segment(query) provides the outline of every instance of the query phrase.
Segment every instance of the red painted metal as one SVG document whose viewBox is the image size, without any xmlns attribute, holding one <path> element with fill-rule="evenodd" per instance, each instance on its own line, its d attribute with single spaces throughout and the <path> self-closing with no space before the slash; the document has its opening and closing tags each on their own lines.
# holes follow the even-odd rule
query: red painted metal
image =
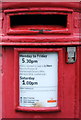
<svg viewBox="0 0 81 120">
<path fill-rule="evenodd" d="M 54 7 L 46 7 L 48 6 L 44 7 L 46 6 L 39 8 L 41 7 L 36 6 L 38 7 L 31 7 L 30 9 L 28 8 L 24 8 L 24 10 L 22 5 L 22 8 L 18 9 L 15 8 L 13 11 L 13 9 L 9 9 L 7 11 L 7 9 L 3 11 L 6 13 L 14 13 L 14 11 L 16 15 L 18 11 L 19 12 L 25 12 L 26 14 L 27 11 L 32 12 L 30 11 L 39 12 L 45 11 L 48 12 L 55 12 L 53 11 L 58 12 L 60 11 L 61 12 L 66 12 L 64 11 L 69 12 L 73 12 L 73 9 L 64 8 L 60 8 L 62 9 L 52 6 Z"/>
<path fill-rule="evenodd" d="M 29 48 L 15 48 L 14 51 L 14 65 L 15 67 L 14 69 L 15 83 L 16 88 L 15 86 L 16 89 L 15 92 L 16 96 L 15 94 L 16 98 L 16 110 L 21 111 L 32 111 L 33 112 L 34 111 L 39 112 L 43 112 L 56 111 L 60 111 L 61 109 L 62 104 L 61 106 L 61 100 L 64 98 L 61 97 L 62 91 L 61 92 L 62 80 L 62 75 L 63 73 L 61 69 L 63 65 L 62 60 L 62 58 L 63 54 L 62 49 L 58 49 L 50 48 L 51 49 L 45 48 L 40 49 L 42 48 L 31 48 L 33 49 Z M 56 107 L 52 107 L 40 108 L 22 107 L 19 106 L 19 101 L 18 103 L 19 99 L 19 86 L 18 88 L 19 84 L 19 53 L 22 52 L 57 52 L 58 54 L 58 60 L 59 58 L 58 65 L 58 106 Z"/>
<path fill-rule="evenodd" d="M 49 7 L 47 6 L 42 7 L 44 6 L 40 7 L 38 6 L 34 7 L 36 6 L 30 7 L 30 5 L 28 9 L 26 8 L 12 9 L 8 9 L 8 7 L 5 11 L 4 9 L 3 16 L 3 35 L 2 39 L 3 43 L 2 43 L 3 45 L 6 44 L 6 39 L 8 43 L 7 44 L 10 42 L 9 46 L 11 43 L 12 42 L 33 42 L 31 41 L 36 42 L 55 42 L 53 43 L 57 42 L 61 42 L 61 45 L 64 41 L 65 43 L 66 41 L 67 45 L 73 43 L 71 42 L 75 42 L 73 44 L 77 45 L 77 42 L 80 42 L 79 35 L 79 27 L 80 29 L 79 20 L 79 12 L 75 11 L 73 10 L 75 9 L 70 8 L 70 9 L 66 7 L 62 7 L 62 8 L 57 6 L 55 7 L 51 7 L 49 4 Z M 51 14 L 57 14 L 68 15 L 68 20 L 69 20 L 67 24 L 68 26 L 65 28 L 60 27 L 62 28 L 59 27 L 61 26 L 56 27 L 57 30 L 55 30 L 55 25 L 54 28 L 51 26 L 35 26 L 37 25 L 33 26 L 29 26 L 29 27 L 24 26 L 20 26 L 16 27 L 16 26 L 13 28 L 10 27 L 10 16 L 13 15 L 31 14 L 38 14 L 36 13 L 45 14 L 43 13 L 48 14 L 48 13 Z M 35 29 L 39 29 L 36 31 L 32 30 L 34 31 L 29 30 L 33 27 Z M 46 29 L 49 28 L 51 29 L 51 31 L 47 31 L 44 29 Z M 41 33 L 40 29 L 43 29 L 43 32 Z M 5 2 L 3 5 L 6 4 Z M 11 4 L 13 4 L 12 2 Z M 70 4 L 69 2 L 68 4 Z M 66 35 L 67 33 L 67 37 Z M 60 36 L 60 40 L 59 38 Z M 33 6 L 33 3 L 32 4 Z M 66 3 L 65 4 L 66 6 Z"/>
<path fill-rule="evenodd" d="M 16 109 L 15 104 L 16 104 L 15 100 L 17 96 L 17 92 L 18 90 L 16 91 L 15 81 L 13 80 L 17 80 L 14 77 L 14 66 L 15 68 L 14 59 L 14 51 L 13 47 L 4 47 L 3 50 L 3 74 L 4 72 L 3 79 L 3 104 L 4 102 L 3 107 L 3 116 L 7 118 L 7 117 L 12 118 L 12 117 L 19 118 L 17 117 L 22 118 L 31 118 L 31 114 L 33 119 L 34 118 L 38 117 L 43 118 L 47 117 L 45 112 L 42 114 L 38 113 L 34 112 L 36 113 L 27 112 L 29 113 L 16 112 L 15 109 Z M 77 88 L 75 89 L 75 85 L 77 84 L 73 81 L 77 80 L 78 77 L 77 72 L 79 72 L 75 69 L 76 67 L 76 63 L 72 64 L 66 64 L 65 59 L 65 52 L 66 50 L 64 46 L 62 49 L 62 53 L 63 52 L 61 59 L 62 63 L 60 65 L 61 68 L 60 69 L 62 73 L 61 75 L 62 75 L 60 79 L 64 79 L 61 81 L 60 80 L 61 86 L 60 84 L 61 88 L 60 88 L 62 92 L 61 97 L 61 112 L 51 112 L 50 109 L 48 113 L 49 115 L 49 119 L 50 117 L 57 118 L 64 118 L 62 117 L 66 118 L 71 117 L 72 119 L 75 115 L 75 112 L 76 110 L 74 106 L 75 106 L 75 91 L 76 91 L 77 94 Z M 18 68 L 16 66 L 17 70 L 15 70 L 15 73 L 18 72 Z M 28 47 L 30 46 L 26 46 L 26 50 L 27 48 Z M 77 108 L 78 106 L 78 104 L 76 104 Z M 31 50 L 32 51 L 33 51 L 32 47 Z M 77 115 L 78 117 L 78 112 Z M 57 47 L 56 49 L 58 49 Z M 6 69 L 7 67 L 7 71 Z M 48 49 L 49 51 L 49 48 Z M 78 61 L 78 58 L 77 59 Z M 17 62 L 18 64 L 18 61 Z"/>
<path fill-rule="evenodd" d="M 21 43 L 21 46 L 26 46 L 24 47 L 29 46 L 33 46 L 37 47 L 38 45 L 38 47 L 43 46 L 59 46 L 57 47 L 64 46 L 74 46 L 81 45 L 81 42 L 70 42 L 72 43 L 66 42 L 61 43 L 57 42 L 56 43 L 50 42 L 52 43 Z M 1 43 L 0 44 L 0 45 L 7 46 L 20 46 L 20 43 L 18 42 L 16 43 L 12 42 L 8 43 L 10 42 L 3 42 Z"/>
<path fill-rule="evenodd" d="M 0 34 L 2 38 L 2 39 L 0 43 L 0 47 L 2 44 L 2 50 L 3 56 L 0 56 L 0 58 L 2 58 L 2 87 L 2 98 L 3 118 L 55 118 L 77 118 L 81 117 L 81 115 L 79 116 L 80 111 L 79 108 L 79 101 L 81 104 L 81 96 L 79 90 L 80 85 L 81 87 L 80 79 L 81 81 L 81 76 L 79 72 L 81 71 L 81 62 L 80 64 L 81 58 L 81 46 L 80 33 L 79 35 L 80 29 L 80 17 L 79 19 L 80 13 L 80 6 L 78 2 L 77 3 L 67 2 L 69 3 L 51 2 L 43 2 L 39 3 L 27 2 L 28 3 L 22 2 L 13 3 L 7 2 L 8 3 L 4 2 L 5 3 L 2 3 L 3 10 L 2 11 L 2 31 Z M 18 73 L 19 68 L 18 61 L 18 53 L 22 51 L 26 51 L 33 52 L 31 51 L 38 52 L 44 52 L 53 51 L 51 52 L 57 51 L 59 54 L 59 72 L 58 70 L 59 76 L 59 86 L 58 90 L 59 96 L 59 103 L 58 107 L 54 108 L 30 108 L 20 107 L 18 103 L 18 77 L 19 71 Z M 45 33 L 40 33 L 36 31 L 35 34 L 31 32 L 26 31 L 25 27 L 15 28 L 11 29 L 9 18 L 10 15 L 27 14 L 36 14 L 40 13 L 41 14 L 45 14 L 49 13 L 50 14 L 54 13 L 54 14 L 58 13 L 59 14 L 67 14 L 69 17 L 68 26 L 66 29 L 68 28 L 69 34 L 66 34 L 65 29 L 63 30 L 62 28 L 58 27 L 58 34 L 57 31 L 56 31 L 52 33 L 51 34 L 45 31 L 43 32 Z M 69 46 L 74 46 L 77 48 L 76 55 L 77 55 L 76 62 L 72 64 L 67 64 L 66 61 L 66 47 L 68 47 Z M 39 26 L 35 26 L 36 30 Z M 21 31 L 18 29 L 22 28 L 22 30 Z"/>
<path fill-rule="evenodd" d="M 81 59 L 81 54 L 80 56 L 81 52 L 81 47 L 80 45 L 79 52 L 79 56 L 80 54 L 79 59 L 79 115 L 81 119 L 81 94 L 80 90 L 81 92 L 81 86 L 80 88 L 81 84 L 81 71 L 80 73 L 81 69 L 81 61 L 80 63 Z"/>
<path fill-rule="evenodd" d="M 71 44 L 72 43 L 81 42 L 80 39 L 80 37 L 78 36 L 73 36 L 71 35 L 66 37 L 65 35 L 60 35 L 62 36 L 58 35 L 54 35 L 56 36 L 50 35 L 34 35 L 30 36 L 32 35 L 25 36 L 21 36 L 17 35 L 19 36 L 3 36 L 2 38 L 2 42 L 5 43 L 6 43 L 6 41 L 9 43 L 13 43 L 11 42 L 16 43 L 20 43 L 18 42 L 24 43 L 22 42 L 28 43 L 26 42 L 31 43 L 32 41 L 38 43 L 40 42 L 43 43 L 50 41 L 48 42 L 58 43 L 56 42 L 61 42 L 62 45 L 65 41 L 67 43 L 65 44 L 70 43 Z M 60 36 L 60 40 L 59 38 Z"/>
<path fill-rule="evenodd" d="M 9 9 L 7 8 L 11 9 L 16 8 L 20 8 L 33 7 L 50 7 L 48 6 L 55 7 L 66 8 L 79 9 L 80 9 L 80 3 L 78 2 L 50 2 L 44 1 L 46 2 L 6 2 L 2 3 L 3 9 Z"/>
</svg>

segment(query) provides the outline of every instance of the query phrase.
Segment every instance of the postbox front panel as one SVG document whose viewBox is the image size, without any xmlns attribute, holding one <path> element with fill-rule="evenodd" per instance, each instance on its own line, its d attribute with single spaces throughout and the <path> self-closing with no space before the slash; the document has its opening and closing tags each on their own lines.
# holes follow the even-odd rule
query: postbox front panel
<svg viewBox="0 0 81 120">
<path fill-rule="evenodd" d="M 79 118 L 79 71 L 80 57 L 79 59 L 80 54 L 79 47 L 79 13 L 78 8 L 73 7 L 74 3 L 61 3 L 63 4 L 55 3 L 35 3 L 37 4 L 31 3 L 22 3 L 22 5 L 15 5 L 18 3 L 14 3 L 10 6 L 4 5 L 2 23 L 3 30 L 2 43 L 4 45 L 2 49 L 3 54 L 2 59 L 3 57 L 2 73 L 3 81 L 2 79 L 3 91 L 3 107 L 3 118 Z M 10 5 L 11 3 L 7 4 Z M 77 2 L 76 5 L 77 7 Z"/>
<path fill-rule="evenodd" d="M 9 70 L 4 69 L 3 81 L 4 79 L 3 86 L 4 90 L 2 91 L 4 92 L 3 97 L 4 99 L 3 104 L 3 115 L 8 118 L 32 118 L 46 118 L 47 116 L 46 112 L 49 114 L 48 118 L 60 118 L 74 117 L 75 115 L 75 111 L 74 107 L 75 101 L 74 103 L 75 97 L 75 92 L 77 88 L 75 90 L 75 83 L 72 81 L 76 81 L 77 79 L 76 79 L 78 75 L 76 71 L 77 71 L 78 68 L 76 66 L 78 62 L 78 61 L 72 64 L 67 64 L 66 61 L 65 57 L 66 55 L 66 49 L 64 48 L 38 48 L 17 48 L 13 49 L 10 47 L 9 49 L 8 47 L 2 50 L 4 51 L 3 59 L 4 65 L 3 63 L 3 68 L 5 68 L 5 65 L 8 69 Z M 29 68 L 31 72 L 30 64 L 31 66 L 31 62 L 27 64 L 28 63 L 22 63 L 23 61 L 27 62 L 30 58 L 27 57 L 30 55 L 35 55 L 34 57 L 38 55 L 39 53 L 40 59 L 36 57 L 31 59 L 32 61 L 33 69 L 37 69 L 33 71 L 38 71 L 31 74 L 39 74 L 37 73 L 39 70 L 39 62 L 41 66 L 41 75 L 37 77 L 37 75 L 26 76 L 29 74 Z M 37 105 L 36 107 L 36 100 L 41 101 L 42 104 L 42 107 L 41 104 L 37 103 L 38 107 Z M 27 99 L 20 99 L 20 97 L 25 97 L 26 94 Z M 40 89 L 41 90 L 37 93 L 36 91 L 33 90 L 38 90 L 36 89 Z M 39 88 L 40 86 L 43 87 L 44 85 L 44 88 L 43 89 Z M 33 101 L 35 106 L 32 106 L 32 103 Z M 29 102 L 27 101 L 31 102 L 26 104 L 25 102 Z M 27 84 L 29 85 L 22 85 L 23 82 L 23 84 Z M 26 68 L 26 65 L 30 66 Z M 22 82 L 22 76 L 24 81 Z M 43 69 L 42 67 L 47 67 Z M 24 76 L 25 72 L 27 72 L 26 75 L 25 74 Z M 28 80 L 32 78 L 33 80 Z M 48 85 L 49 83 L 49 88 L 47 87 Z M 34 93 L 34 92 L 36 93 L 36 97 Z M 32 97 L 33 97 L 31 100 L 29 99 Z M 41 55 L 43 55 L 42 59 L 41 56 Z M 22 74 L 21 76 L 21 72 L 22 69 Z M 77 82 L 76 87 L 78 83 L 78 80 Z M 30 84 L 33 84 L 32 87 Z M 47 82 L 45 85 L 45 81 Z M 22 86 L 25 86 L 22 88 L 21 90 Z M 25 88 L 27 88 L 27 92 Z M 42 94 L 42 90 L 44 91 Z M 47 95 L 47 91 L 48 89 L 48 93 Z M 23 93 L 23 88 L 24 90 L 24 92 Z M 45 101 L 43 102 L 42 102 L 43 100 Z M 23 103 L 21 102 L 22 100 L 23 102 Z M 78 107 L 76 106 L 75 106 L 76 108 Z M 46 58 L 44 57 L 47 56 Z M 50 79 L 49 77 L 50 74 Z M 27 80 L 24 79 L 26 78 Z M 36 82 L 31 82 L 34 81 Z M 45 102 L 46 99 L 46 104 Z M 49 102 L 51 101 L 52 103 Z M 43 60 L 44 58 L 44 62 Z M 38 64 L 37 62 L 38 60 Z M 21 80 L 21 84 L 20 82 Z M 53 83 L 53 87 L 52 85 Z M 55 87 L 56 85 L 56 89 Z M 48 104 L 47 102 L 48 100 Z M 44 107 L 43 105 L 44 103 Z"/>
</svg>

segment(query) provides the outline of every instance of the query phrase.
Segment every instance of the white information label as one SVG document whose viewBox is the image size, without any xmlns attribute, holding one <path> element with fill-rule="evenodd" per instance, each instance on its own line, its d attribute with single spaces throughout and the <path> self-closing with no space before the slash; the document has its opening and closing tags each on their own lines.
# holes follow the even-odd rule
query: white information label
<svg viewBox="0 0 81 120">
<path fill-rule="evenodd" d="M 27 52 L 23 52 L 19 54 L 19 102 L 20 106 L 31 107 L 55 107 L 57 106 L 58 94 L 58 53 L 56 52 L 43 52 L 45 53 L 37 52 L 30 52 L 32 53 Z"/>
</svg>

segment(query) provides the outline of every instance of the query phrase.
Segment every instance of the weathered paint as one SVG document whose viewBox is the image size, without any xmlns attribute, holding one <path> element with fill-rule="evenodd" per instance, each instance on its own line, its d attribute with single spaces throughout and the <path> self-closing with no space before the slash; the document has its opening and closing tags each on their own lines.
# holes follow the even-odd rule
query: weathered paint
<svg viewBox="0 0 81 120">
<path fill-rule="evenodd" d="M 46 3 L 48 2 L 42 3 L 15 3 L 11 2 L 13 3 L 3 3 L 3 19 L 2 24 L 3 22 L 2 37 L 2 42 L 0 42 L 0 45 L 3 45 L 2 52 L 3 53 L 2 60 L 3 64 L 2 65 L 2 70 L 3 72 L 2 77 L 2 81 L 3 93 L 2 91 L 3 103 L 2 105 L 3 109 L 3 118 L 47 118 L 45 117 L 52 118 L 79 118 L 79 111 L 80 113 L 79 106 L 79 95 L 80 97 L 79 90 L 79 80 L 81 79 L 81 75 L 79 73 L 81 69 L 80 60 L 81 62 L 81 56 L 80 54 L 81 50 L 80 45 L 81 47 L 81 43 L 79 34 L 80 24 L 77 24 L 80 22 L 79 15 L 80 10 L 79 3 Z M 18 65 L 18 51 L 28 51 L 26 50 L 33 51 L 40 51 L 44 52 L 45 51 L 50 51 L 50 50 L 59 52 L 59 72 L 58 70 L 59 76 L 59 91 L 60 95 L 59 100 L 59 106 L 61 107 L 51 108 L 27 108 L 18 106 L 18 73 L 19 67 L 17 67 Z M 40 12 L 42 15 L 45 10 L 45 14 L 48 10 L 49 13 L 57 11 L 56 12 L 64 14 L 67 13 L 73 15 L 69 17 L 69 20 L 72 19 L 69 23 L 71 28 L 68 35 L 66 32 L 62 31 L 57 33 L 57 32 L 50 34 L 49 28 L 46 32 L 47 32 L 45 35 L 44 30 L 40 30 L 40 35 L 38 29 L 39 26 L 35 27 L 34 31 L 31 27 L 31 29 L 32 29 L 30 34 L 25 31 L 25 35 L 23 29 L 21 32 L 16 30 L 17 29 L 11 30 L 10 26 L 9 19 L 8 20 L 10 14 L 22 14 L 22 10 L 24 14 L 24 12 L 29 12 L 33 11 L 36 13 Z M 66 47 L 69 46 L 76 46 L 77 50 L 77 59 L 75 63 L 71 64 L 67 64 L 66 61 Z M 10 29 L 11 33 L 8 33 Z M 58 26 L 58 30 L 60 29 Z M 33 33 L 31 32 L 35 32 L 35 34 Z M 48 112 L 48 117 L 47 115 Z"/>
<path fill-rule="evenodd" d="M 31 7 L 50 7 L 48 6 L 55 7 L 68 8 L 76 9 L 80 9 L 80 3 L 78 2 L 48 2 L 44 1 L 46 2 L 25 2 L 25 5 L 24 2 L 5 2 L 1 5 L 3 5 L 3 9 L 7 9 L 10 8 L 8 9 L 17 8 L 25 8 L 30 6 Z M 40 3 L 41 3 L 41 4 L 40 5 Z"/>
</svg>

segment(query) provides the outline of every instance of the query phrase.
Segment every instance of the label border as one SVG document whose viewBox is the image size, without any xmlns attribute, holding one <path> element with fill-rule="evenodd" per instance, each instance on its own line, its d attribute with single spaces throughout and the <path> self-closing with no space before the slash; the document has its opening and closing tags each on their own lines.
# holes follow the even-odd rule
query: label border
<svg viewBox="0 0 81 120">
<path fill-rule="evenodd" d="M 63 76 L 62 78 L 63 71 L 62 73 L 63 67 L 63 55 L 62 48 L 14 48 L 14 67 L 15 65 L 14 70 L 14 86 L 15 90 L 14 88 L 15 96 L 15 102 L 14 102 L 16 112 L 17 111 L 24 111 L 25 113 L 25 111 L 29 112 L 27 111 L 36 112 L 44 112 L 61 111 L 62 101 L 63 97 L 62 99 L 62 88 L 61 90 L 63 82 L 62 81 Z M 19 106 L 19 53 L 21 52 L 58 52 L 58 100 L 57 102 L 58 106 L 56 107 L 38 107 L 40 108 L 32 107 L 25 107 Z"/>
</svg>

